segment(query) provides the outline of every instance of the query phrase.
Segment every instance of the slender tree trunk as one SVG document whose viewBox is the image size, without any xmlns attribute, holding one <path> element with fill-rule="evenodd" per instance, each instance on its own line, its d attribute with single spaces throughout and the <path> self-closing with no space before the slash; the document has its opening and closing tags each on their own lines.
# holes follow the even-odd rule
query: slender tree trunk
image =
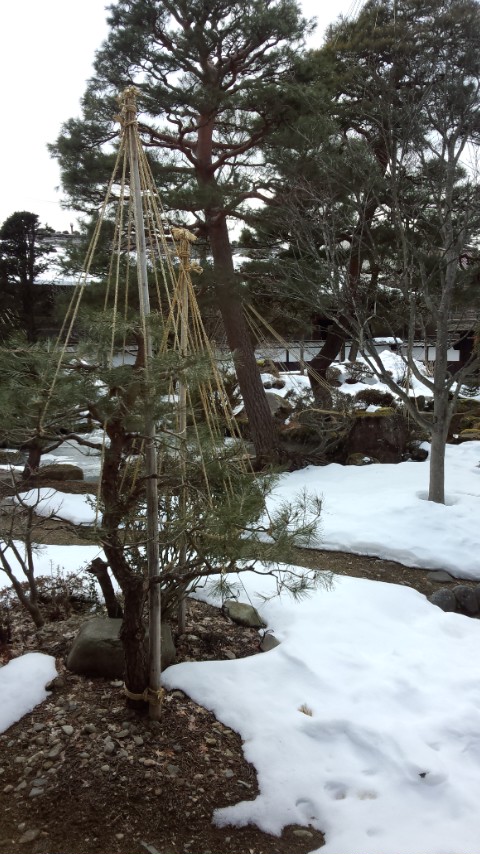
<svg viewBox="0 0 480 854">
<path fill-rule="evenodd" d="M 96 577 L 101 588 L 107 610 L 108 618 L 123 618 L 123 611 L 116 597 L 112 582 L 108 572 L 108 563 L 97 557 L 90 564 L 87 568 L 87 571 Z"/>
<path fill-rule="evenodd" d="M 250 431 L 258 463 L 276 462 L 278 454 L 278 437 L 255 359 L 255 353 L 243 311 L 241 298 L 236 289 L 231 247 L 225 214 L 216 214 L 207 224 L 209 238 L 215 266 L 215 290 L 218 304 L 222 317 L 229 346 L 232 353 L 238 380 L 248 418 Z"/>
<path fill-rule="evenodd" d="M 359 349 L 359 344 L 357 340 L 353 340 L 351 344 L 348 357 L 348 361 L 352 363 L 353 363 L 357 360 Z"/>
<path fill-rule="evenodd" d="M 245 318 L 241 298 L 236 287 L 234 267 L 223 196 L 215 177 L 215 167 L 212 161 L 213 139 L 215 128 L 215 108 L 199 116 L 197 133 L 196 160 L 196 177 L 199 186 L 211 200 L 209 207 L 205 209 L 205 226 L 213 256 L 217 304 L 221 314 L 229 347 L 232 353 L 238 380 L 243 399 L 258 463 L 276 462 L 278 458 L 278 439 L 276 429 L 256 362 L 254 350 Z"/>
<path fill-rule="evenodd" d="M 442 423 L 435 423 L 431 436 L 431 447 L 429 473 L 429 486 L 428 501 L 445 504 L 445 451 L 446 443 L 444 435 L 444 428 Z"/>
<path fill-rule="evenodd" d="M 28 449 L 28 456 L 22 475 L 22 479 L 27 479 L 37 472 L 40 466 L 42 451 L 42 446 L 37 442 L 34 439 Z"/>
<path fill-rule="evenodd" d="M 434 385 L 434 405 L 431 441 L 429 488 L 429 500 L 438 503 L 445 503 L 445 448 L 450 420 L 449 401 L 449 390 L 446 384 L 448 371 L 447 359 L 448 355 L 448 310 L 443 311 L 443 306 L 437 317 L 436 349 L 433 381 Z"/>
<path fill-rule="evenodd" d="M 327 371 L 340 352 L 345 340 L 345 336 L 339 328 L 332 324 L 327 331 L 325 342 L 319 353 L 312 359 L 307 367 L 307 370 L 315 402 L 325 408 L 330 408 L 331 404 L 331 396 L 326 377 Z"/>
</svg>

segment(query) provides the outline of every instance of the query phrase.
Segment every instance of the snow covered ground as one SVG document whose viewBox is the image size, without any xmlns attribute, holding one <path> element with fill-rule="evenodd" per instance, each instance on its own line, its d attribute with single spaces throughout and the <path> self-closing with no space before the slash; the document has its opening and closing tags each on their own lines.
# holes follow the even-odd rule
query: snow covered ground
<svg viewBox="0 0 480 854">
<path fill-rule="evenodd" d="M 96 522 L 101 523 L 102 513 L 96 514 L 95 503 L 89 495 L 79 495 L 61 492 L 47 487 L 39 488 L 35 487 L 26 492 L 19 493 L 19 498 L 24 505 L 35 508 L 35 513 L 39 516 L 69 521 L 74 524 L 92 526 Z"/>
<path fill-rule="evenodd" d="M 256 603 L 281 644 L 270 653 L 236 661 L 186 663 L 170 667 L 163 676 L 167 688 L 181 688 L 241 734 L 247 759 L 257 767 L 260 796 L 220 811 L 215 821 L 240 825 L 253 821 L 264 829 L 278 834 L 286 823 L 312 825 L 327 834 L 322 854 L 480 854 L 480 656 L 480 621 L 441 611 L 410 588 L 342 576 L 336 579 L 332 590 L 318 589 L 311 597 L 297 602 L 285 596 L 261 605 L 256 593 L 270 593 L 271 579 L 243 575 L 238 598 Z M 480 579 L 479 521 L 480 517 L 480 442 L 447 447 L 446 480 L 447 506 L 427 503 L 428 463 L 354 467 L 313 467 L 281 477 L 271 502 L 291 497 L 305 486 L 323 496 L 322 547 L 398 559 L 412 566 L 445 568 L 455 575 Z M 3 729 L 43 699 L 43 685 L 52 675 L 18 660 L 0 670 L 1 708 L 12 709 L 0 723 Z M 94 547 L 48 546 L 42 550 L 38 571 L 76 571 L 100 551 Z M 35 698 L 20 705 L 17 685 L 35 685 Z M 78 519 L 83 496 L 70 497 L 73 505 L 61 515 Z"/>
<path fill-rule="evenodd" d="M 446 505 L 427 502 L 429 463 L 409 462 L 358 467 L 333 464 L 322 467 L 313 466 L 282 476 L 268 503 L 273 507 L 282 500 L 287 500 L 304 489 L 323 498 L 320 537 L 313 545 L 329 550 L 346 551 L 395 560 L 412 567 L 443 568 L 458 577 L 480 579 L 480 555 L 478 531 L 480 516 L 480 442 L 467 442 L 457 446 L 446 445 Z"/>
<path fill-rule="evenodd" d="M 44 700 L 48 696 L 44 686 L 57 675 L 54 658 L 40 653 L 29 653 L 11 661 L 0 669 L 0 733 L 2 732 Z"/>
<path fill-rule="evenodd" d="M 214 819 L 220 824 L 244 825 L 253 821 L 266 832 L 279 833 L 285 825 L 296 823 L 323 830 L 327 841 L 320 854 L 480 854 L 480 816 L 477 805 L 480 788 L 480 622 L 465 617 L 442 612 L 411 588 L 341 576 L 330 591 L 321 589 L 300 604 L 283 595 L 258 608 L 282 644 L 266 654 L 235 661 L 184 663 L 170 667 L 163 675 L 167 688 L 180 688 L 242 736 L 246 758 L 256 766 L 260 789 L 259 797 L 218 811 Z M 243 578 L 240 598 L 260 606 L 254 591 L 271 592 L 271 579 Z"/>
</svg>

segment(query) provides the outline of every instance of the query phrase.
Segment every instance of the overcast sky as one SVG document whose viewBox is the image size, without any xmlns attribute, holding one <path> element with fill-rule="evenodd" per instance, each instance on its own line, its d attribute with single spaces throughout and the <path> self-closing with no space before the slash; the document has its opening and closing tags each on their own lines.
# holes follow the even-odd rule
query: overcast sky
<svg viewBox="0 0 480 854">
<path fill-rule="evenodd" d="M 70 223 L 76 224 L 76 215 L 60 207 L 59 171 L 56 162 L 50 158 L 46 148 L 47 143 L 55 141 L 63 122 L 79 113 L 79 102 L 84 90 L 86 80 L 91 76 L 94 54 L 107 34 L 105 0 L 0 0 L 0 32 L 2 36 L 0 67 L 2 113 L 0 143 L 1 174 L 0 205 L 0 225 L 14 211 L 27 210 L 38 214 L 42 223 L 59 230 L 69 229 Z M 361 6 L 362 0 L 331 0 L 330 4 L 319 0 L 303 0 L 302 4 L 305 16 L 318 18 L 318 30 L 313 42 L 320 45 L 325 27 L 340 14 L 351 15 Z"/>
</svg>

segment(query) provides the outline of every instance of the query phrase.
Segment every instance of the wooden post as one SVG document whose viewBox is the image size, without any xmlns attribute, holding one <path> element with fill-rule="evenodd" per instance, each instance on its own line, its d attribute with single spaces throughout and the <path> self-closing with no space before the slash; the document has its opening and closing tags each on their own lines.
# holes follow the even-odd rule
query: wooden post
<svg viewBox="0 0 480 854">
<path fill-rule="evenodd" d="M 144 424 L 145 440 L 147 522 L 147 554 L 149 585 L 149 708 L 150 719 L 161 720 L 161 589 L 159 581 L 158 491 L 157 482 L 157 460 L 155 427 L 148 385 L 150 365 L 153 353 L 152 342 L 148 322 L 150 311 L 147 268 L 147 258 L 139 161 L 139 143 L 137 131 L 136 102 L 136 90 L 132 86 L 124 91 L 125 132 L 127 137 L 130 167 L 130 191 L 132 195 L 136 238 L 137 268 L 140 308 L 145 347 L 145 419 Z"/>
</svg>

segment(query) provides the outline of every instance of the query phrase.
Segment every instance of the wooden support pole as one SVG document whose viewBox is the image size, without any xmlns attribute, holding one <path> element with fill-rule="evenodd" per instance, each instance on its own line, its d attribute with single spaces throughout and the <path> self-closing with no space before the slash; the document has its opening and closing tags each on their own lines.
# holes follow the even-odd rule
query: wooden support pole
<svg viewBox="0 0 480 854">
<path fill-rule="evenodd" d="M 149 582 L 149 708 L 150 719 L 161 720 L 161 589 L 159 581 L 159 555 L 157 461 L 155 425 L 152 409 L 149 385 L 149 368 L 153 353 L 152 341 L 149 327 L 150 305 L 148 285 L 147 256 L 139 160 L 139 141 L 137 129 L 136 102 L 136 90 L 130 86 L 124 93 L 125 132 L 127 136 L 130 170 L 130 191 L 132 195 L 136 240 L 138 284 L 142 327 L 145 346 L 145 419 L 144 424 L 145 444 L 147 522 L 147 555 Z"/>
<path fill-rule="evenodd" d="M 190 257 L 191 243 L 196 239 L 194 235 L 186 229 L 172 228 L 172 235 L 175 242 L 180 264 L 180 273 L 178 283 L 178 297 L 180 316 L 180 351 L 182 359 L 185 359 L 188 353 L 189 295 Z M 179 398 L 178 421 L 180 468 L 182 475 L 182 484 L 180 496 L 180 515 L 186 521 L 186 492 L 187 488 L 186 477 L 187 431 L 187 388 L 185 383 L 182 379 L 179 384 Z M 180 635 L 186 632 L 186 600 L 184 595 L 179 603 L 178 612 L 178 628 Z M 181 571 L 185 569 L 186 559 L 186 544 L 185 535 L 183 534 L 179 549 L 179 566 Z"/>
</svg>

